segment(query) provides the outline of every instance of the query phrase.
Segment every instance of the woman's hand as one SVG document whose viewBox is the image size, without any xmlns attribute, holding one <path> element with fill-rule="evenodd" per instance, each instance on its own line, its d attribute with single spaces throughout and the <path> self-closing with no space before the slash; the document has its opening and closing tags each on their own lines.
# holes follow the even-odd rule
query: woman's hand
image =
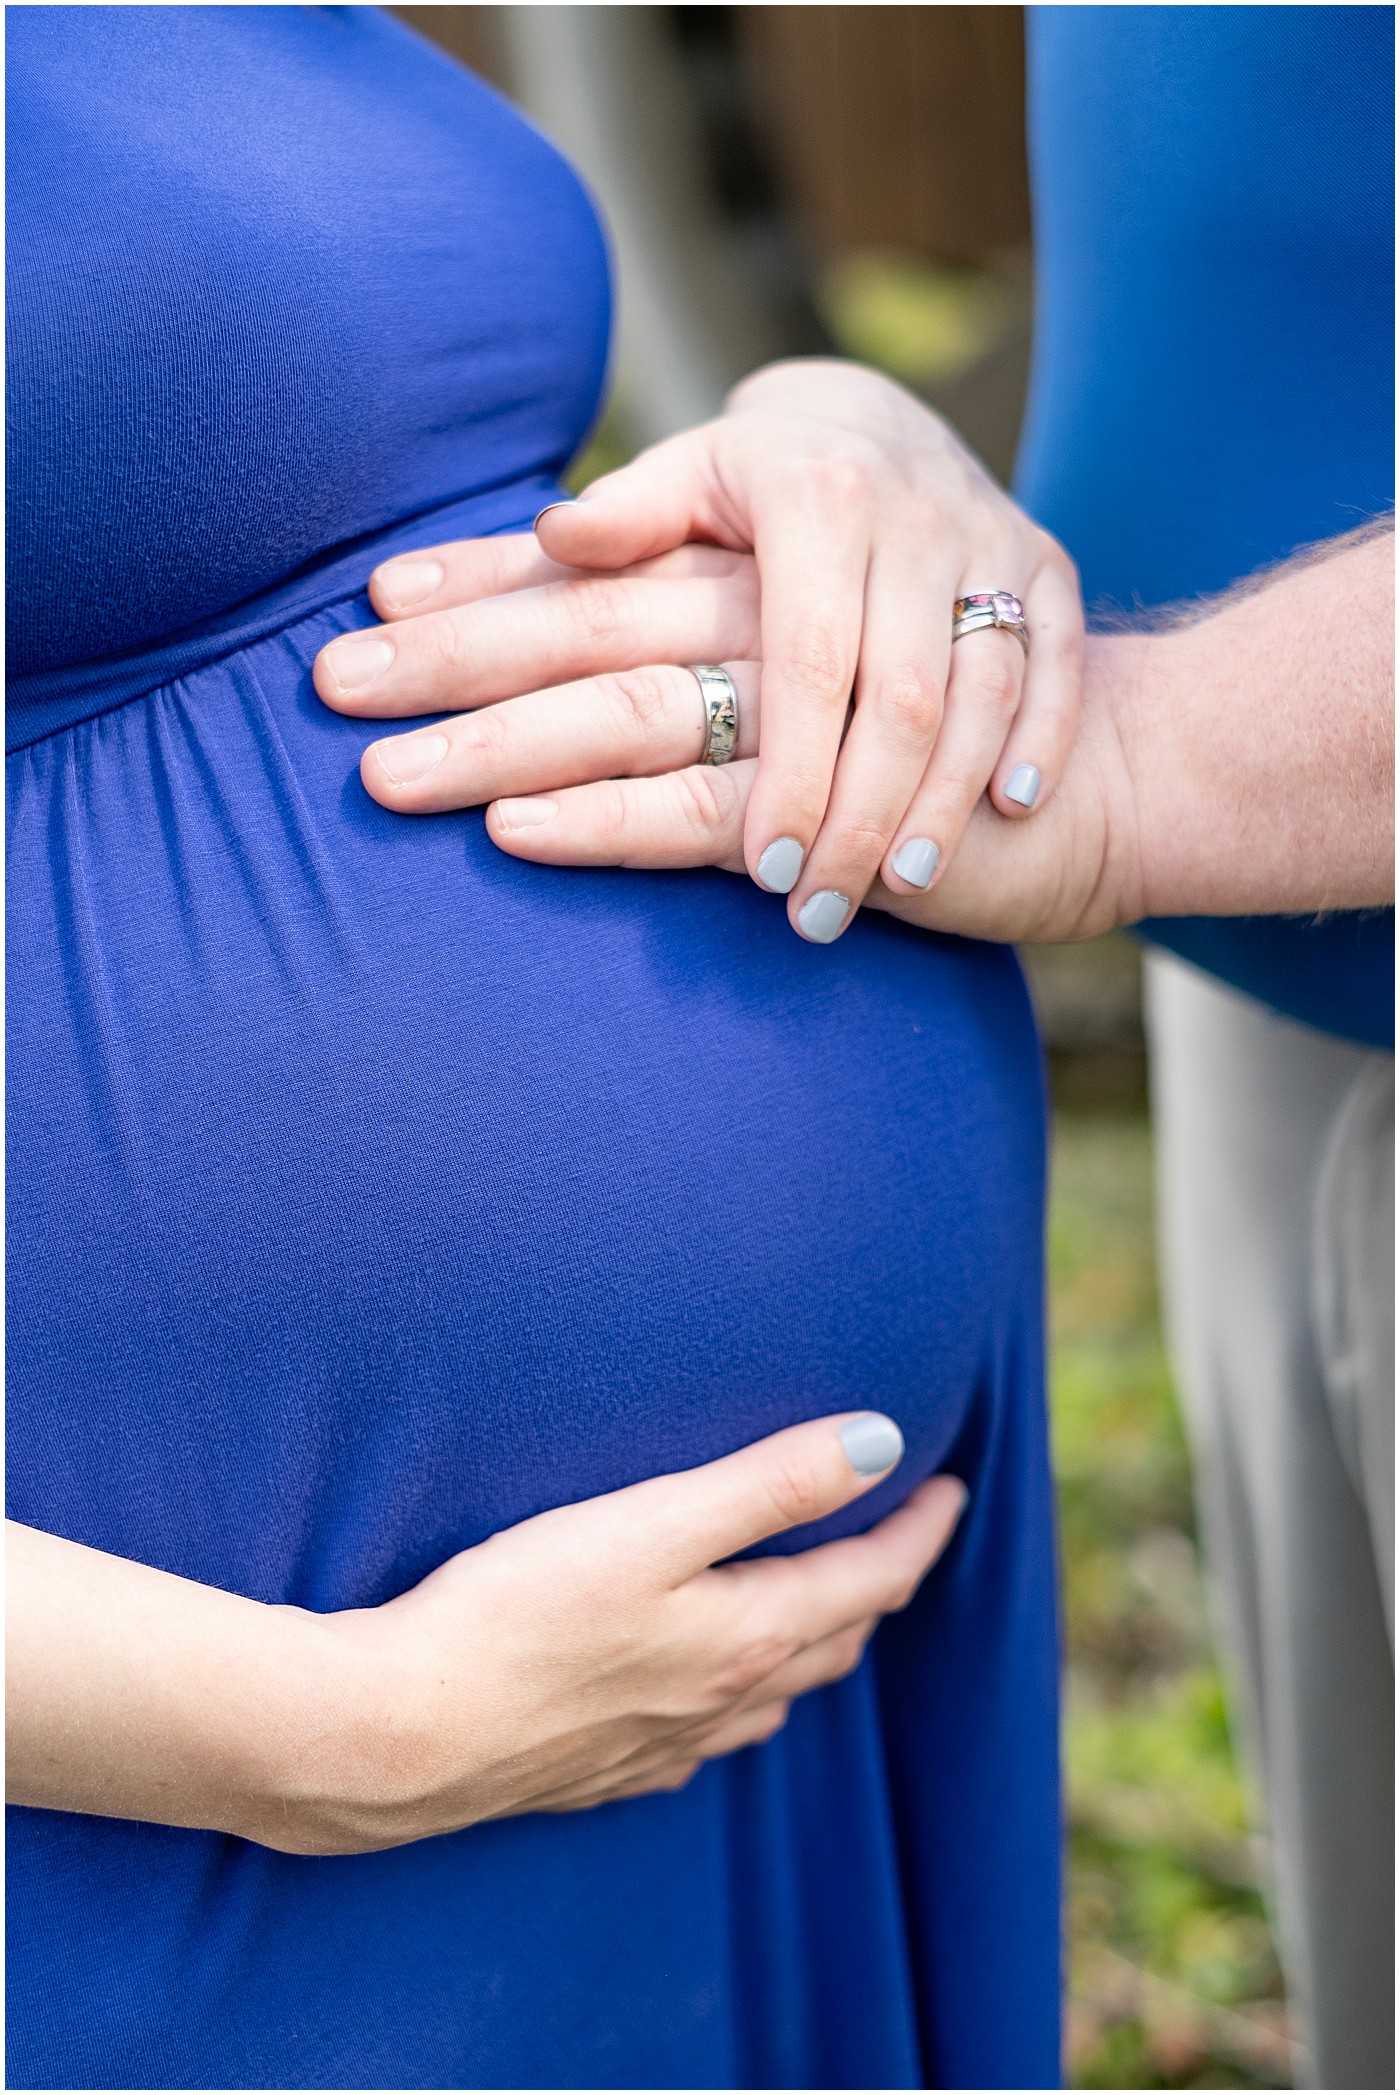
<svg viewBox="0 0 1400 2095">
<path fill-rule="evenodd" d="M 798 1425 L 709 1465 L 543 1514 L 454 1557 L 409 1592 L 378 1608 L 323 1616 L 255 1603 L 23 1528 L 10 1528 L 9 1797 L 24 1804 L 227 1830 L 294 1853 L 376 1850 L 519 1812 L 569 1810 L 685 1783 L 702 1762 L 772 1736 L 795 1697 L 852 1671 L 879 1616 L 904 1606 L 949 1539 L 966 1497 L 956 1478 L 933 1478 L 869 1533 L 793 1556 L 725 1563 L 736 1551 L 842 1508 L 889 1474 L 903 1451 L 897 1427 L 876 1413 Z"/>
<path fill-rule="evenodd" d="M 878 874 L 895 894 L 921 893 L 944 874 L 984 788 L 1002 815 L 1019 820 L 1050 797 L 1074 735 L 1083 624 L 1074 569 L 1062 549 L 1018 510 L 936 416 L 892 382 L 854 365 L 816 362 L 774 366 L 742 384 L 720 420 L 671 440 L 537 520 L 538 545 L 492 560 L 481 544 L 438 547 L 389 562 L 372 578 L 371 598 L 387 625 L 352 658 L 349 641 L 325 651 L 316 678 L 322 697 L 343 710 L 374 714 L 476 704 L 592 671 L 734 657 L 761 660 L 765 733 L 745 823 L 743 861 L 761 884 L 788 894 L 794 926 L 817 894 L 844 899 L 839 932 Z M 638 623 L 631 582 L 668 576 L 660 560 L 693 539 L 756 557 L 744 647 L 655 646 L 665 616 Z M 1011 634 L 984 630 L 950 645 L 953 599 L 992 588 L 1021 596 L 1032 639 L 1028 664 Z M 483 619 L 485 595 L 523 591 L 513 624 L 504 602 Z M 385 666 L 358 684 L 338 675 L 332 656 L 349 670 Z M 570 603 L 546 595 L 580 574 Z M 686 640 L 707 638 L 702 618 L 686 625 Z M 539 617 L 553 642 L 541 661 Z M 833 922 L 829 905 L 807 922 Z"/>
</svg>

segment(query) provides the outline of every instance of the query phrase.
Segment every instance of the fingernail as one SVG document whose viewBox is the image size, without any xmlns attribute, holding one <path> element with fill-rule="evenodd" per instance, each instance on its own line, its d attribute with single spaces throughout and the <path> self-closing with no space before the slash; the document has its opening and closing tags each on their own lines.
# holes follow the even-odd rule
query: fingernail
<svg viewBox="0 0 1400 2095">
<path fill-rule="evenodd" d="M 896 1423 L 886 1415 L 872 1412 L 859 1415 L 840 1429 L 839 1436 L 846 1456 L 853 1470 L 862 1477 L 874 1476 L 893 1469 L 902 1459 L 905 1445 L 902 1433 Z"/>
<path fill-rule="evenodd" d="M 376 594 L 393 610 L 403 609 L 422 601 L 442 586 L 445 571 L 439 561 L 403 559 L 387 563 L 375 572 Z"/>
<path fill-rule="evenodd" d="M 1036 765 L 1024 764 L 1016 767 L 1009 776 L 1003 788 L 1005 797 L 1030 809 L 1035 805 L 1041 787 L 1041 775 Z"/>
<path fill-rule="evenodd" d="M 927 889 L 941 857 L 938 846 L 929 839 L 916 837 L 906 840 L 892 859 L 892 869 L 899 877 L 920 889 Z"/>
<path fill-rule="evenodd" d="M 388 641 L 377 636 L 373 638 L 351 637 L 332 644 L 325 655 L 332 675 L 342 690 L 358 689 L 374 681 L 388 669 L 395 659 L 395 647 Z"/>
<path fill-rule="evenodd" d="M 501 825 L 510 828 L 541 826 L 552 820 L 557 813 L 558 803 L 552 799 L 540 797 L 502 799 L 496 803 L 497 818 Z"/>
<path fill-rule="evenodd" d="M 816 943 L 826 943 L 835 939 L 845 922 L 850 910 L 849 898 L 834 891 L 819 891 L 808 898 L 798 913 L 798 924 L 805 938 Z"/>
<path fill-rule="evenodd" d="M 800 875 L 805 855 L 804 849 L 796 839 L 782 836 L 767 847 L 758 861 L 757 876 L 767 889 L 777 894 L 788 894 L 795 885 Z"/>
<path fill-rule="evenodd" d="M 560 507 L 574 506 L 574 497 L 564 497 L 546 504 L 535 516 L 532 529 L 537 530 L 541 519 L 551 511 Z"/>
<path fill-rule="evenodd" d="M 394 784 L 404 784 L 418 781 L 439 764 L 448 751 L 448 739 L 440 733 L 423 733 L 372 745 L 381 768 Z"/>
</svg>

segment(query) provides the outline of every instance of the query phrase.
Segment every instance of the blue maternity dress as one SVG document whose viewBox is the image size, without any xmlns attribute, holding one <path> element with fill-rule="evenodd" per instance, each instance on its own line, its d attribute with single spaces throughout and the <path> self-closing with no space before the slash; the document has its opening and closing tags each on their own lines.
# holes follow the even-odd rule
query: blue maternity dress
<svg viewBox="0 0 1400 2095">
<path fill-rule="evenodd" d="M 833 950 L 796 940 L 777 901 L 723 874 L 649 876 L 536 869 L 496 853 L 477 814 L 407 822 L 370 802 L 356 772 L 370 729 L 320 706 L 308 670 L 329 637 L 370 621 L 363 583 L 388 551 L 527 525 L 590 424 L 605 367 L 608 276 L 597 221 L 570 170 L 499 98 L 374 9 L 54 7 L 10 11 L 9 1511 L 23 1522 L 244 1595 L 321 1610 L 377 1604 L 507 1523 L 732 1449 L 791 1421 L 854 1405 L 888 1409 L 908 1436 L 905 1466 L 851 1513 L 782 1545 L 868 1525 L 936 1467 L 966 1475 L 972 1500 L 948 1555 L 847 1682 L 807 1697 L 772 1743 L 707 1767 L 686 1790 L 566 1817 L 528 1816 L 373 1855 L 300 1859 L 219 1834 L 21 1809 L 9 1816 L 9 2079 L 11 2087 L 1031 2087 L 1057 2080 L 1058 1894 L 1052 1526 L 1042 1398 L 1042 1096 L 1034 1028 L 1011 954 L 865 919 Z"/>
</svg>

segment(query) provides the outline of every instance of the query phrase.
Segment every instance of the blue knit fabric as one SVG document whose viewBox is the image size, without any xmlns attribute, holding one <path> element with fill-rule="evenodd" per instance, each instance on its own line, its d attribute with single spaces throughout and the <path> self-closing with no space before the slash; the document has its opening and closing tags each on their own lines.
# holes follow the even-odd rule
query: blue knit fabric
<svg viewBox="0 0 1400 2095">
<path fill-rule="evenodd" d="M 35 1526 L 255 1598 L 325 1609 L 376 1604 L 507 1522 L 731 1450 L 787 1422 L 854 1405 L 890 1410 L 910 1446 L 902 1471 L 824 1533 L 865 1527 L 938 1466 L 967 1476 L 972 1500 L 947 1557 L 849 1681 L 806 1698 L 776 1740 L 705 1769 L 687 1790 L 572 1816 L 517 1818 L 372 1856 L 296 1859 L 221 1835 L 20 1809 L 9 1816 L 9 2083 L 16 2087 L 1038 2087 L 1057 2079 L 1059 1901 L 1052 1517 L 1041 1390 L 1042 1097 L 1034 1026 L 1011 954 L 865 920 L 832 950 L 794 940 L 779 902 L 732 878 L 550 871 L 497 854 L 475 814 L 410 823 L 369 802 L 356 773 L 369 730 L 320 706 L 308 670 L 328 637 L 370 621 L 362 585 L 385 549 L 526 525 L 595 412 L 607 334 L 605 258 L 591 210 L 567 168 L 497 98 L 373 9 L 18 8 L 9 24 L 11 504 L 9 1508 Z"/>
<path fill-rule="evenodd" d="M 1029 99 L 1037 258 L 1036 354 L 1017 492 L 1077 558 L 1089 606 L 1133 610 L 1215 592 L 1307 544 L 1344 533 L 1394 506 L 1394 11 L 1382 6 L 1042 6 L 1030 9 Z M 1162 919 L 1140 927 L 1155 940 L 1302 1022 L 1370 1046 L 1394 1046 L 1394 912 L 1323 919 Z"/>
</svg>

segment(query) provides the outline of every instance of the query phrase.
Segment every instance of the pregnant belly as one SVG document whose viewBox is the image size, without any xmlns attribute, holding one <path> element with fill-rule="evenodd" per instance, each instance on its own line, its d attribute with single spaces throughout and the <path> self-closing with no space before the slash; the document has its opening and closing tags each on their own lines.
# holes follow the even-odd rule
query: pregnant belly
<svg viewBox="0 0 1400 2095">
<path fill-rule="evenodd" d="M 367 1604 L 402 1589 L 451 1552 L 535 1511 L 715 1456 L 791 1420 L 849 1406 L 888 1409 L 907 1432 L 910 1461 L 846 1522 L 863 1524 L 964 1439 L 995 1356 L 1038 1280 L 1042 1132 L 1038 1057 L 1022 984 L 1011 955 L 863 919 L 834 950 L 801 945 L 776 901 L 725 875 L 578 874 L 524 866 L 495 854 L 476 815 L 410 823 L 370 804 L 356 777 L 366 731 L 319 708 L 306 675 L 315 650 L 352 618 L 328 612 L 172 687 L 19 753 L 10 763 L 10 1511 L 18 1518 L 239 1591 L 321 1607 Z"/>
</svg>

